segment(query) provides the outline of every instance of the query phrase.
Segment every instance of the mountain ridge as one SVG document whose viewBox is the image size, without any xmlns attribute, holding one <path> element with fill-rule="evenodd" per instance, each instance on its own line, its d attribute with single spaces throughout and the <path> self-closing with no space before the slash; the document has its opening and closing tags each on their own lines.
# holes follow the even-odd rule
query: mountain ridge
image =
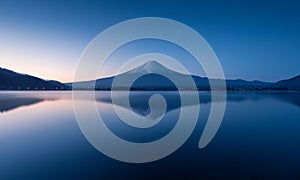
<svg viewBox="0 0 300 180">
<path fill-rule="evenodd" d="M 70 87 L 66 86 L 66 85 L 54 80 L 47 81 L 37 77 L 25 74 L 18 73 L 11 70 L 6 69 L 0 67 L 0 90 L 63 90 L 70 89 Z M 55 85 L 54 81 L 55 82 L 57 83 Z"/>
<path fill-rule="evenodd" d="M 75 82 L 77 88 L 87 89 L 106 90 L 111 90 L 113 79 L 117 76 L 126 76 L 130 78 L 132 74 L 140 74 L 145 73 L 146 75 L 136 80 L 136 82 L 132 85 L 131 90 L 176 90 L 177 88 L 168 80 L 164 81 L 165 77 L 159 77 L 158 73 L 171 74 L 175 78 L 180 78 L 180 76 L 191 76 L 195 82 L 198 90 L 210 90 L 209 81 L 207 77 L 203 77 L 192 75 L 183 74 L 179 72 L 174 71 L 162 65 L 154 60 L 150 60 L 142 65 L 123 73 L 113 76 L 104 78 L 96 79 L 95 82 L 95 87 L 93 87 L 94 81 Z M 241 79 L 232 80 L 232 79 L 225 80 L 227 90 L 290 90 L 300 90 L 300 87 L 296 86 L 290 86 L 289 83 L 290 79 L 282 80 L 275 82 L 265 82 L 257 80 L 248 81 Z M 181 89 L 189 89 L 189 87 L 185 87 L 183 81 Z M 282 81 L 286 83 L 280 86 L 277 84 Z M 210 79 L 216 82 L 221 80 L 215 79 Z M 296 84 L 300 84 L 300 80 L 297 79 Z M 122 87 L 118 87 L 115 89 L 122 90 Z M 72 86 L 72 82 L 66 85 Z M 291 78 L 292 79 L 300 76 L 299 74 L 298 76 Z"/>
<path fill-rule="evenodd" d="M 76 90 L 111 90 L 113 81 L 116 76 L 130 78 L 140 74 L 144 75 L 136 80 L 130 88 L 133 90 L 177 90 L 178 88 L 188 90 L 190 89 L 189 85 L 183 80 L 188 76 L 192 77 L 196 85 L 198 90 L 210 90 L 209 81 L 207 77 L 203 77 L 185 74 L 172 70 L 166 67 L 154 60 L 151 60 L 139 66 L 122 73 L 114 76 L 96 79 L 94 85 L 94 80 L 79 82 L 67 83 L 63 83 L 53 80 L 46 80 L 33 76 L 19 73 L 0 67 L 0 90 L 71 90 L 72 88 Z M 274 82 L 265 82 L 257 80 L 251 81 L 240 79 L 229 79 L 225 80 L 227 90 L 237 91 L 250 90 L 300 90 L 300 74 L 294 77 Z M 180 83 L 180 87 L 176 87 L 171 80 L 158 74 L 167 74 L 178 80 Z M 124 87 L 116 87 L 116 90 L 127 89 Z M 218 83 L 219 79 L 211 79 L 211 81 Z"/>
</svg>

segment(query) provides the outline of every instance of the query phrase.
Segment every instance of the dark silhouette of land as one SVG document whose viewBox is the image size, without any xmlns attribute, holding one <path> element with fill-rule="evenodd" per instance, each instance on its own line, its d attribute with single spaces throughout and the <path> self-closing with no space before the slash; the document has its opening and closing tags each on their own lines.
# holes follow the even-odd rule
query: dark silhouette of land
<svg viewBox="0 0 300 180">
<path fill-rule="evenodd" d="M 52 81 L 54 80 L 48 81 L 44 80 L 40 78 L 24 74 L 17 73 L 13 71 L 1 68 L 0 69 L 0 90 L 66 90 L 71 88 L 69 87 L 64 84 L 57 81 Z"/>
<path fill-rule="evenodd" d="M 209 79 L 205 77 L 201 77 L 197 76 L 184 74 L 171 70 L 155 61 L 150 61 L 142 65 L 119 75 L 95 80 L 81 82 L 65 83 L 66 84 L 53 80 L 47 81 L 33 76 L 17 73 L 6 69 L 0 68 L 0 90 L 73 90 L 125 90 L 129 88 L 121 85 L 112 87 L 112 84 L 115 77 L 126 79 L 129 79 L 138 74 L 144 73 L 145 74 L 136 80 L 130 88 L 130 90 L 134 90 L 149 91 L 158 90 L 175 91 L 179 89 L 182 90 L 188 90 L 195 89 L 185 82 L 186 78 L 191 76 L 195 83 L 197 90 L 211 90 L 209 82 L 211 81 L 215 84 L 219 84 L 221 80 L 215 79 Z M 248 81 L 240 79 L 232 80 L 225 80 L 226 84 L 226 89 L 230 91 L 257 91 L 261 90 L 265 91 L 269 90 L 296 91 L 300 91 L 300 75 L 299 75 L 292 78 L 271 83 L 255 80 L 257 81 Z M 161 73 L 167 74 L 180 82 L 180 87 L 176 86 L 171 80 L 161 75 Z M 224 87 L 220 87 L 216 86 L 213 90 L 224 90 Z"/>
<path fill-rule="evenodd" d="M 150 61 L 136 68 L 121 74 L 117 75 L 118 78 L 129 79 L 133 77 L 137 74 L 146 74 L 135 81 L 134 84 L 129 88 L 132 90 L 168 90 L 166 91 L 175 90 L 188 90 L 192 89 L 189 84 L 186 84 L 185 79 L 190 75 L 179 73 L 169 69 L 155 61 Z M 240 79 L 234 80 L 225 80 L 227 90 L 238 91 L 265 90 L 300 90 L 300 75 L 299 75 L 290 79 L 280 81 L 272 83 L 259 81 L 248 81 Z M 93 81 L 89 81 L 70 83 L 65 84 L 71 86 L 77 90 L 87 90 L 91 89 L 102 90 L 112 90 L 112 85 L 113 81 L 116 76 L 111 77 L 103 78 Z M 191 76 L 196 85 L 198 90 L 210 90 L 209 79 L 205 77 L 201 77 L 192 75 Z M 173 82 L 161 75 L 158 75 L 162 73 L 172 77 L 180 82 L 180 87 L 175 86 Z M 120 85 L 113 88 L 113 90 L 124 90 L 128 87 L 124 87 Z M 220 80 L 216 79 L 210 79 L 215 84 L 219 84 Z M 224 90 L 223 87 L 217 87 L 213 90 Z"/>
</svg>

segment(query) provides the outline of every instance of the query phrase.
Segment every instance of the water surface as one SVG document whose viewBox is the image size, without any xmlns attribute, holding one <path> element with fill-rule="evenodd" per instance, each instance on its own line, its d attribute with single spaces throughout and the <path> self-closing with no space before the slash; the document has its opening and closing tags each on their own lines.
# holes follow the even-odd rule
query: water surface
<svg viewBox="0 0 300 180">
<path fill-rule="evenodd" d="M 71 92 L 12 92 L 2 91 L 0 95 L 0 179 L 64 179 L 68 178 L 97 179 L 180 179 L 188 178 L 193 179 L 207 178 L 212 179 L 296 179 L 300 179 L 300 93 L 294 92 L 228 92 L 226 112 L 220 128 L 217 134 L 208 146 L 203 149 L 198 148 L 199 140 L 208 117 L 211 104 L 209 92 L 199 92 L 201 104 L 200 115 L 197 126 L 188 141 L 174 153 L 167 157 L 158 161 L 144 164 L 131 164 L 117 161 L 109 158 L 97 151 L 84 137 L 77 124 L 73 108 Z M 124 139 L 135 142 L 147 142 L 159 139 L 171 131 L 175 124 L 180 111 L 180 98 L 177 92 L 131 92 L 130 99 L 133 111 L 140 115 L 147 115 L 150 111 L 147 103 L 150 96 L 154 93 L 159 93 L 166 97 L 168 104 L 167 112 L 163 120 L 154 127 L 144 130 L 132 128 L 121 123 L 113 109 L 109 92 L 96 92 L 96 104 L 107 125 L 115 134 Z M 82 101 L 91 101 L 83 98 Z"/>
</svg>

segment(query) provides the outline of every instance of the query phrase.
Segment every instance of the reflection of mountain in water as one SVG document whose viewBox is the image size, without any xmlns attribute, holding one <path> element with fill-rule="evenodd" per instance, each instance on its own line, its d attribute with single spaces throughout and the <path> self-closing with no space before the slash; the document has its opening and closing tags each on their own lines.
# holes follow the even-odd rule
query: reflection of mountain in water
<svg viewBox="0 0 300 180">
<path fill-rule="evenodd" d="M 149 104 L 149 100 L 152 95 L 158 93 L 156 92 L 146 92 L 142 93 L 137 92 L 133 93 L 130 93 L 129 101 L 131 106 L 132 110 L 138 114 L 144 116 L 149 114 L 150 112 Z M 167 103 L 167 112 L 180 107 L 181 106 L 179 93 L 174 91 L 173 92 L 165 93 L 159 92 L 160 95 L 164 96 L 165 99 Z M 99 96 L 101 97 L 96 98 L 96 100 L 102 102 L 112 104 L 112 100 L 110 96 L 104 96 L 106 97 Z M 121 95 L 117 97 L 120 100 L 124 100 L 129 97 Z M 120 104 L 114 104 L 116 105 L 123 106 Z"/>
<path fill-rule="evenodd" d="M 32 93 L 25 93 L 21 95 L 18 93 L 1 93 L 0 96 L 0 113 L 7 112 L 15 109 L 19 107 L 29 106 L 48 100 L 54 100 L 58 99 L 54 97 L 48 97 L 46 94 L 44 97 L 41 95 L 37 96 L 36 94 Z"/>
<path fill-rule="evenodd" d="M 24 106 L 28 106 L 39 103 L 45 101 L 50 101 L 62 99 L 67 99 L 71 100 L 71 95 L 70 93 L 62 95 L 61 92 L 54 92 L 52 93 L 46 92 L 42 93 L 0 93 L 0 113 L 8 111 Z M 164 91 L 159 92 L 155 91 L 145 92 L 130 92 L 130 104 L 132 109 L 137 113 L 144 116 L 150 113 L 150 111 L 148 103 L 149 99 L 152 95 L 157 93 L 164 96 L 166 100 L 167 104 L 167 112 L 177 109 L 181 107 L 180 97 L 177 91 L 168 92 Z M 300 92 L 227 92 L 227 102 L 242 102 L 248 100 L 256 101 L 266 99 L 276 99 L 280 101 L 286 102 L 296 106 L 300 108 Z M 112 103 L 109 92 L 96 92 L 96 101 L 104 103 Z M 209 92 L 200 92 L 200 104 L 206 104 L 211 103 L 211 97 Z M 120 92 L 120 96 L 117 98 L 129 98 Z M 183 94 L 186 96 L 190 96 L 189 98 L 194 98 L 187 92 Z M 191 106 L 195 104 L 187 104 L 187 106 Z"/>
<path fill-rule="evenodd" d="M 148 103 L 150 97 L 154 94 L 158 93 L 164 96 L 168 105 L 167 108 L 167 112 L 177 109 L 181 107 L 180 97 L 178 92 L 153 92 L 141 93 L 137 92 L 130 94 L 130 104 L 133 111 L 140 115 L 144 116 L 150 113 L 150 109 Z M 281 101 L 287 102 L 296 106 L 300 108 L 300 93 L 294 92 L 286 92 L 278 93 L 280 92 L 275 93 L 269 92 L 227 92 L 227 102 L 242 102 L 247 100 L 256 101 L 266 99 L 270 99 L 274 98 Z M 211 103 L 211 96 L 209 92 L 204 93 L 200 93 L 199 98 L 200 96 L 200 104 L 204 104 Z M 108 103 L 112 103 L 110 96 L 100 96 L 95 99 L 101 102 Z M 127 96 L 118 96 L 122 99 L 127 98 Z M 187 104 L 188 107 L 196 104 Z M 184 96 L 190 96 L 187 92 Z M 114 104 L 116 105 L 123 106 L 120 104 Z M 220 101 L 217 98 L 216 102 Z M 191 98 L 196 98 L 194 97 L 188 97 Z"/>
<path fill-rule="evenodd" d="M 277 99 L 281 100 L 281 101 L 290 103 L 291 104 L 295 105 L 300 108 L 300 95 L 299 91 L 298 93 L 288 93 L 282 92 L 284 93 L 277 93 L 276 95 Z"/>
<path fill-rule="evenodd" d="M 19 107 L 32 105 L 40 102 L 44 101 L 43 99 L 29 98 L 11 98 L 13 99 L 5 100 L 1 100 L 0 103 L 0 113 L 3 112 L 9 111 Z"/>
</svg>

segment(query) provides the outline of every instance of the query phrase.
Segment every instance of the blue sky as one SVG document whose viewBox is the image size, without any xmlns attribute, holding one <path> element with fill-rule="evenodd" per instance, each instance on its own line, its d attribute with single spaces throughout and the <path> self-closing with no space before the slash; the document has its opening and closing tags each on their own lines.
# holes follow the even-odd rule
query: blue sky
<svg viewBox="0 0 300 180">
<path fill-rule="evenodd" d="M 45 79 L 55 79 L 65 82 L 72 81 L 78 60 L 82 52 L 91 40 L 103 30 L 117 23 L 133 18 L 151 16 L 169 18 L 179 21 L 193 28 L 201 34 L 213 48 L 221 63 L 226 77 L 232 79 L 241 78 L 249 80 L 257 79 L 267 81 L 274 81 L 300 74 L 300 2 L 294 1 L 260 1 L 256 0 L 224 1 L 190 1 L 186 0 L 178 2 L 172 1 L 99 1 L 41 1 L 1 0 L 0 5 L 0 66 L 8 69 L 41 77 Z M 203 75 L 200 68 L 189 65 L 187 58 L 179 60 L 194 74 Z M 144 44 L 151 52 L 162 50 L 159 45 L 151 46 L 152 42 L 140 42 L 140 46 Z M 143 50 L 134 49 L 134 43 L 127 47 L 136 54 L 146 52 Z M 107 70 L 106 75 L 114 74 L 114 69 Z"/>
</svg>

